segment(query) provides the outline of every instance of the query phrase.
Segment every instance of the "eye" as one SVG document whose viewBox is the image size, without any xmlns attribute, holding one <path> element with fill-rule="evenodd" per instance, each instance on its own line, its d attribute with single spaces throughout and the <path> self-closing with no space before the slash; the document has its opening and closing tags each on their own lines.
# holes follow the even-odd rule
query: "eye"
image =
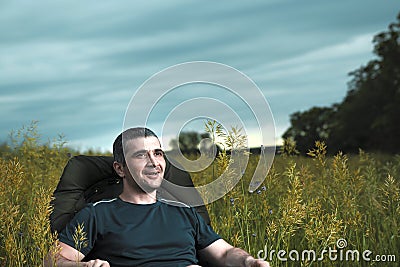
<svg viewBox="0 0 400 267">
<path fill-rule="evenodd" d="M 135 156 L 135 158 L 142 159 L 147 158 L 147 153 L 136 153 Z"/>
<path fill-rule="evenodd" d="M 163 157 L 164 156 L 164 152 L 162 151 L 155 151 L 154 154 L 156 157 Z"/>
</svg>

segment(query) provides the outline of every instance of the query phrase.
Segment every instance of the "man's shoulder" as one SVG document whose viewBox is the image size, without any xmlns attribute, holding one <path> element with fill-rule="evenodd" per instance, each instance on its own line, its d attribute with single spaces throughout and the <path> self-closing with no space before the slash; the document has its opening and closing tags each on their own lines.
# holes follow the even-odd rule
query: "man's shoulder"
<svg viewBox="0 0 400 267">
<path fill-rule="evenodd" d="M 184 208 L 188 208 L 190 209 L 192 208 L 188 205 L 182 202 L 173 200 L 163 199 L 159 199 L 160 202 L 167 205 L 172 206 Z"/>
<path fill-rule="evenodd" d="M 191 223 L 192 224 L 198 224 L 201 216 L 198 214 L 195 208 L 188 205 L 182 202 L 177 201 L 173 200 L 166 200 L 162 199 L 164 200 L 159 200 L 160 204 L 161 207 L 169 213 L 167 214 L 175 214 L 176 216 L 180 216 L 180 218 L 184 218 L 188 219 Z"/>
<path fill-rule="evenodd" d="M 107 199 L 98 201 L 93 203 L 89 203 L 86 207 L 87 208 L 93 212 L 97 212 L 107 210 L 111 210 L 115 209 L 118 201 L 117 197 L 112 199 Z"/>
<path fill-rule="evenodd" d="M 93 203 L 92 204 L 93 207 L 100 206 L 104 206 L 113 205 L 117 202 L 117 198 L 113 198 L 113 199 L 100 200 L 100 201 Z"/>
<path fill-rule="evenodd" d="M 95 220 L 103 220 L 103 219 L 111 216 L 111 214 L 118 213 L 120 209 L 119 208 L 118 198 L 114 198 L 112 199 L 106 199 L 102 200 L 92 203 L 88 203 L 87 206 L 79 213 L 83 213 L 83 216 L 87 216 L 92 217 L 97 219 Z"/>
</svg>

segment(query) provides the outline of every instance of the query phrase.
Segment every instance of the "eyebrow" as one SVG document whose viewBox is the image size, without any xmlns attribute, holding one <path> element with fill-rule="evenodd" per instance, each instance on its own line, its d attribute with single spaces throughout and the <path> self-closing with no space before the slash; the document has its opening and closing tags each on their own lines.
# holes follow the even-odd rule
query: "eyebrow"
<svg viewBox="0 0 400 267">
<path fill-rule="evenodd" d="M 140 150 L 132 153 L 133 157 L 134 156 L 138 154 L 145 154 L 149 153 L 147 152 L 152 150 L 147 150 L 143 149 L 144 150 Z M 157 148 L 152 151 L 157 152 L 161 152 L 165 153 L 164 152 L 161 148 Z"/>
</svg>

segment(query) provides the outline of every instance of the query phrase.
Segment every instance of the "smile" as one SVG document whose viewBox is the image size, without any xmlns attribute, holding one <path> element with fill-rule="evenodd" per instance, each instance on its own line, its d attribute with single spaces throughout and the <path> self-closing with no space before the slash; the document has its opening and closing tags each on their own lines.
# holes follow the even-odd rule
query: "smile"
<svg viewBox="0 0 400 267">
<path fill-rule="evenodd" d="M 156 176 L 158 177 L 161 172 L 162 171 L 155 169 L 157 170 L 149 170 L 142 173 L 147 176 L 151 176 L 155 177 Z"/>
</svg>

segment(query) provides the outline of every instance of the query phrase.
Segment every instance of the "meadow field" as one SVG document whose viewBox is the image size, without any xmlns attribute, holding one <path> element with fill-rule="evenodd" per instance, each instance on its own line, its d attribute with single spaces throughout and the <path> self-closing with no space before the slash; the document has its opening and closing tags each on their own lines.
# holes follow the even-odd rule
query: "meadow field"
<svg viewBox="0 0 400 267">
<path fill-rule="evenodd" d="M 310 149 L 309 156 L 299 156 L 289 150 L 276 156 L 271 169 L 257 191 L 249 193 L 247 189 L 259 156 L 250 154 L 249 163 L 240 182 L 225 196 L 207 206 L 215 230 L 223 237 L 233 244 L 249 251 L 253 256 L 266 258 L 274 266 L 398 266 L 400 261 L 400 156 L 371 154 L 362 151 L 357 155 L 338 154 L 334 156 L 326 156 L 327 149 L 324 143 L 316 142 L 316 146 Z M 0 169 L 0 266 L 42 266 L 42 262 L 49 249 L 56 250 L 54 245 L 56 238 L 51 232 L 49 222 L 49 215 L 51 211 L 50 201 L 63 169 L 69 158 L 76 153 L 65 146 L 64 140 L 50 140 L 44 144 L 40 143 L 35 124 L 15 132 L 11 135 L 10 144 L 1 150 Z M 215 163 L 204 171 L 191 174 L 195 183 L 199 184 L 210 181 L 224 171 L 224 167 L 229 160 L 229 155 L 222 154 Z"/>
</svg>

